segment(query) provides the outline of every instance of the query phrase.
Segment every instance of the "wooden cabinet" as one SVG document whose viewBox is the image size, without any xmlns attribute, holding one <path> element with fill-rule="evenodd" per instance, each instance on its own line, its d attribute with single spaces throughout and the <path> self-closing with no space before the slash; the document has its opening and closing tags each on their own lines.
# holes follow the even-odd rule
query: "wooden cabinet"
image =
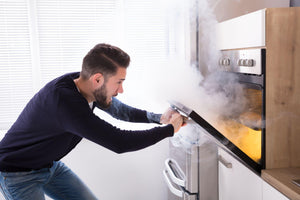
<svg viewBox="0 0 300 200">
<path fill-rule="evenodd" d="M 260 177 L 246 167 L 232 156 L 220 148 L 218 150 L 219 162 L 218 166 L 219 174 L 219 200 L 262 200 L 262 181 Z"/>
<path fill-rule="evenodd" d="M 293 167 L 300 167 L 300 147 L 299 143 L 300 139 L 300 82 L 300 16 L 300 7 L 295 8 L 282 8 L 266 9 L 266 77 L 266 144 L 266 169 Z"/>
</svg>

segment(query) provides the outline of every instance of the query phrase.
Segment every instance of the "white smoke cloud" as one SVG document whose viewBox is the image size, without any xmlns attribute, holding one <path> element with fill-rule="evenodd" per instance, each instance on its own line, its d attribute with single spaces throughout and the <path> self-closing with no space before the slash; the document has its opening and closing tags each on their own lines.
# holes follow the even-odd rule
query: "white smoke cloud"
<svg viewBox="0 0 300 200">
<path fill-rule="evenodd" d="M 186 19 L 184 15 L 183 8 L 187 3 L 191 5 L 189 12 L 189 23 L 193 24 L 198 23 L 197 31 L 199 36 L 198 41 L 199 58 L 198 62 L 191 65 L 190 60 L 186 60 L 184 55 L 185 51 L 179 47 L 185 47 L 186 40 L 185 36 L 177 38 L 182 32 L 190 31 L 189 29 L 176 31 L 173 27 L 169 27 L 171 32 L 170 39 L 174 39 L 182 45 L 173 47 L 176 51 L 174 57 L 174 52 L 170 52 L 171 56 L 169 61 L 160 65 L 151 65 L 147 67 L 147 76 L 143 76 L 142 82 L 141 77 L 137 76 L 128 78 L 128 80 L 133 80 L 134 88 L 131 94 L 135 94 L 136 98 L 129 98 L 145 105 L 138 105 L 135 101 L 133 105 L 155 112 L 154 107 L 166 108 L 169 100 L 177 101 L 194 110 L 208 121 L 213 122 L 221 116 L 230 116 L 240 112 L 244 107 L 246 103 L 244 98 L 242 86 L 238 82 L 236 75 L 221 72 L 218 68 L 218 60 L 220 57 L 220 52 L 217 47 L 215 30 L 217 23 L 216 17 L 213 12 L 208 0 L 188 1 L 183 1 L 177 0 L 175 1 L 160 1 L 162 7 L 166 7 L 166 11 L 172 16 L 168 19 L 175 25 L 182 26 Z M 187 149 L 190 145 L 197 144 L 202 144 L 202 141 L 209 141 L 200 136 L 201 129 L 198 129 L 191 123 L 185 127 L 183 127 L 179 133 L 175 135 L 174 140 L 178 145 L 181 141 L 183 147 Z M 190 129 L 194 131 L 185 131 Z M 130 67 L 129 69 L 129 77 L 130 75 Z"/>
<path fill-rule="evenodd" d="M 215 118 L 217 114 L 227 115 L 227 113 L 231 113 L 238 112 L 245 104 L 242 86 L 238 82 L 236 75 L 221 72 L 218 68 L 218 60 L 220 57 L 220 52 L 217 48 L 215 33 L 215 30 L 217 22 L 216 18 L 207 0 L 198 0 L 191 8 L 190 12 L 191 23 L 197 23 L 195 13 L 198 12 L 199 51 L 200 51 L 199 63 L 195 63 L 194 65 L 190 65 L 190 61 L 182 60 L 173 58 L 169 61 L 167 66 L 163 66 L 159 67 L 159 73 L 155 72 L 155 79 L 157 94 L 159 98 L 165 101 L 170 100 L 175 100 L 187 106 L 201 114 L 212 115 L 207 118 Z"/>
<path fill-rule="evenodd" d="M 164 101 L 173 100 L 177 101 L 181 103 L 195 111 L 209 122 L 215 122 L 220 116 L 225 117 L 231 117 L 239 114 L 245 107 L 246 103 L 243 91 L 242 85 L 238 83 L 236 75 L 222 72 L 218 69 L 218 60 L 220 57 L 220 52 L 217 48 L 215 32 L 217 21 L 212 9 L 207 0 L 198 0 L 191 9 L 191 23 L 198 23 L 197 31 L 199 35 L 198 46 L 200 56 L 198 62 L 190 66 L 189 61 L 177 60 L 172 59 L 166 66 L 160 68 L 160 73 L 156 77 L 158 96 Z M 174 146 L 181 146 L 189 152 L 192 145 L 199 145 L 211 141 L 210 137 L 205 137 L 201 134 L 204 130 L 190 121 L 187 126 L 182 128 L 180 132 L 173 137 L 172 141 Z M 198 22 L 195 16 L 196 10 L 198 13 Z"/>
</svg>

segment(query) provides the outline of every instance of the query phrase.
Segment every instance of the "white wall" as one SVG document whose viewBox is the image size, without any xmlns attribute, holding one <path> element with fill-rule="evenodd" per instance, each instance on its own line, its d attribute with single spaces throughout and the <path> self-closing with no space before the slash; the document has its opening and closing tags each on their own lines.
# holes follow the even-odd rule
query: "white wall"
<svg viewBox="0 0 300 200">
<path fill-rule="evenodd" d="M 116 154 L 98 145 L 87 140 L 83 140 L 70 154 L 66 156 L 63 160 L 89 187 L 99 199 L 112 200 L 163 200 L 167 199 L 167 190 L 162 175 L 164 160 L 167 158 L 168 140 L 164 140 L 151 147 L 136 152 L 121 154 Z"/>
</svg>

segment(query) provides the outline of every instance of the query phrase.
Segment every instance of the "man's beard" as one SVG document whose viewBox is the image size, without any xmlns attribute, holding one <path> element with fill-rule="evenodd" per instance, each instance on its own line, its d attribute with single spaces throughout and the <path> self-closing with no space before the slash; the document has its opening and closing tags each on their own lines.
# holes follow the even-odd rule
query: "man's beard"
<svg viewBox="0 0 300 200">
<path fill-rule="evenodd" d="M 94 96 L 99 107 L 103 108 L 104 109 L 109 108 L 112 102 L 107 102 L 107 93 L 106 84 L 102 85 L 99 89 L 96 89 L 93 93 Z"/>
</svg>

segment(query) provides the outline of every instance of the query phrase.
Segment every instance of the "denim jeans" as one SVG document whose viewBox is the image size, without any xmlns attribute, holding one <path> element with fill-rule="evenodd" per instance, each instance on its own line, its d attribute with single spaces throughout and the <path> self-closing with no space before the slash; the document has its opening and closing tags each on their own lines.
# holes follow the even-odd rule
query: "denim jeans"
<svg viewBox="0 0 300 200">
<path fill-rule="evenodd" d="M 45 193 L 50 197 L 56 200 L 93 200 L 97 199 L 82 181 L 65 165 L 61 161 L 57 162 L 54 162 L 52 168 L 47 168 L 25 172 L 0 172 L 0 189 L 6 200 L 45 200 Z"/>
</svg>

